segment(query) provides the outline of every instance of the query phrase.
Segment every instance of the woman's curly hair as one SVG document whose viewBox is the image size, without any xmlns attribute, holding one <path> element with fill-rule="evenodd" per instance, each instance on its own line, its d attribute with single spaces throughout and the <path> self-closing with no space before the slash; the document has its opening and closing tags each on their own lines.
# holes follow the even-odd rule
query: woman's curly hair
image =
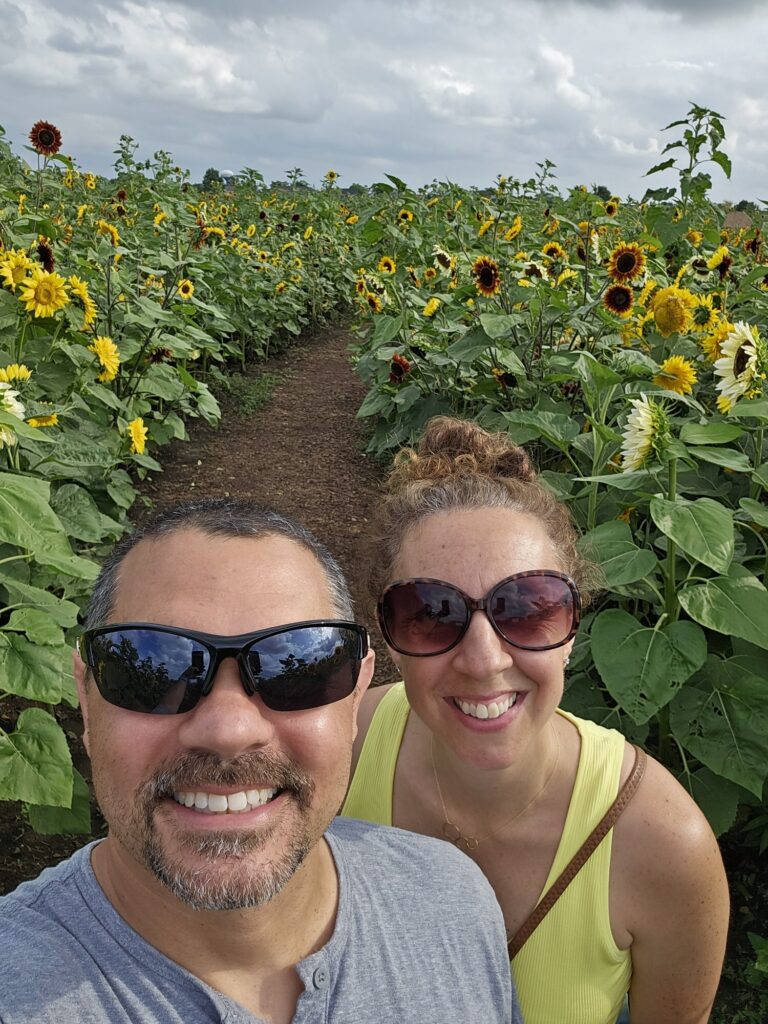
<svg viewBox="0 0 768 1024">
<path fill-rule="evenodd" d="M 368 547 L 368 592 L 374 603 L 391 578 L 403 541 L 410 529 L 427 517 L 442 512 L 488 508 L 504 508 L 533 517 L 543 526 L 552 544 L 562 569 L 574 579 L 586 606 L 600 588 L 600 573 L 597 566 L 583 558 L 577 548 L 578 534 L 568 509 L 538 479 L 538 474 L 525 450 L 512 442 L 506 434 L 489 432 L 473 422 L 440 415 L 429 421 L 416 447 L 403 449 L 397 455 L 372 523 Z"/>
</svg>

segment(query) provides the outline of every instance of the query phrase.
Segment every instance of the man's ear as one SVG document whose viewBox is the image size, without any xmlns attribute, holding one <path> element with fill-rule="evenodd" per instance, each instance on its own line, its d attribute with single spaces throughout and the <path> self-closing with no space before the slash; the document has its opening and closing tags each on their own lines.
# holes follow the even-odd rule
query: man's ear
<svg viewBox="0 0 768 1024">
<path fill-rule="evenodd" d="M 72 658 L 73 672 L 76 685 L 80 707 L 84 725 L 83 742 L 86 751 L 90 757 L 89 742 L 89 715 L 87 695 L 87 685 L 86 681 L 87 667 L 83 661 L 77 649 L 74 649 Z"/>
</svg>

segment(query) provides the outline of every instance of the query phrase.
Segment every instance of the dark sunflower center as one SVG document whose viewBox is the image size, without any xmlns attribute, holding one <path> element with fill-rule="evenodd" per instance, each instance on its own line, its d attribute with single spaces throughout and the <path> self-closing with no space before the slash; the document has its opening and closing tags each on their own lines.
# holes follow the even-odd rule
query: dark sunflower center
<svg viewBox="0 0 768 1024">
<path fill-rule="evenodd" d="M 734 359 L 734 374 L 737 376 L 741 375 L 747 367 L 749 360 L 749 354 L 746 345 L 742 345 L 739 349 Z"/>
<path fill-rule="evenodd" d="M 41 144 L 45 146 L 52 146 L 56 141 L 53 133 L 50 129 L 44 128 L 38 132 L 38 139 Z"/>
<path fill-rule="evenodd" d="M 484 287 L 492 287 L 495 280 L 495 275 L 492 267 L 486 266 L 481 267 L 477 278 Z"/>
<path fill-rule="evenodd" d="M 612 290 L 610 300 L 613 307 L 618 310 L 624 310 L 629 308 L 631 304 L 631 294 L 624 288 Z"/>
<path fill-rule="evenodd" d="M 634 271 L 637 265 L 637 259 L 635 254 L 631 252 L 624 252 L 617 258 L 616 263 L 617 270 L 623 274 L 628 274 Z"/>
</svg>

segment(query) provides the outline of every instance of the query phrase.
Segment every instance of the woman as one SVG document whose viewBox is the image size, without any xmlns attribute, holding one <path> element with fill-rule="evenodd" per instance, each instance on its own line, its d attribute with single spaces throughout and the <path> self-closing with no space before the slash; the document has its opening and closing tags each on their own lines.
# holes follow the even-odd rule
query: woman
<svg viewBox="0 0 768 1024">
<path fill-rule="evenodd" d="M 513 937 L 612 804 L 633 770 L 637 751 L 616 732 L 559 711 L 566 667 L 578 621 L 580 602 L 590 598 L 595 570 L 580 558 L 568 511 L 539 482 L 523 450 L 471 423 L 443 417 L 430 421 L 418 448 L 396 462 L 373 534 L 372 593 L 379 595 L 379 621 L 403 682 L 370 690 L 363 707 L 355 755 L 356 770 L 342 813 L 452 840 L 478 863 L 493 885 Z M 727 887 L 717 843 L 704 817 L 685 791 L 661 765 L 649 758 L 645 775 L 623 812 L 511 963 L 526 1024 L 614 1024 L 628 991 L 632 1024 L 702 1024 L 708 1020 L 722 964 L 728 919 Z"/>
</svg>

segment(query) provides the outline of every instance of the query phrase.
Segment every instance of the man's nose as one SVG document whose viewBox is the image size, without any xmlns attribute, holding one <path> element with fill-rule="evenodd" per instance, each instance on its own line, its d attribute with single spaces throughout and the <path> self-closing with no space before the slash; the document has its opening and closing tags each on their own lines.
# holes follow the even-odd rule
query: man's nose
<svg viewBox="0 0 768 1024">
<path fill-rule="evenodd" d="M 179 737 L 183 743 L 191 749 L 203 749 L 215 752 L 222 758 L 231 758 L 246 750 L 266 746 L 274 740 L 274 713 L 267 709 L 258 695 L 250 696 L 246 692 L 237 661 L 233 658 L 225 658 L 219 665 L 213 680 L 211 690 L 184 719 L 180 726 Z"/>
</svg>

